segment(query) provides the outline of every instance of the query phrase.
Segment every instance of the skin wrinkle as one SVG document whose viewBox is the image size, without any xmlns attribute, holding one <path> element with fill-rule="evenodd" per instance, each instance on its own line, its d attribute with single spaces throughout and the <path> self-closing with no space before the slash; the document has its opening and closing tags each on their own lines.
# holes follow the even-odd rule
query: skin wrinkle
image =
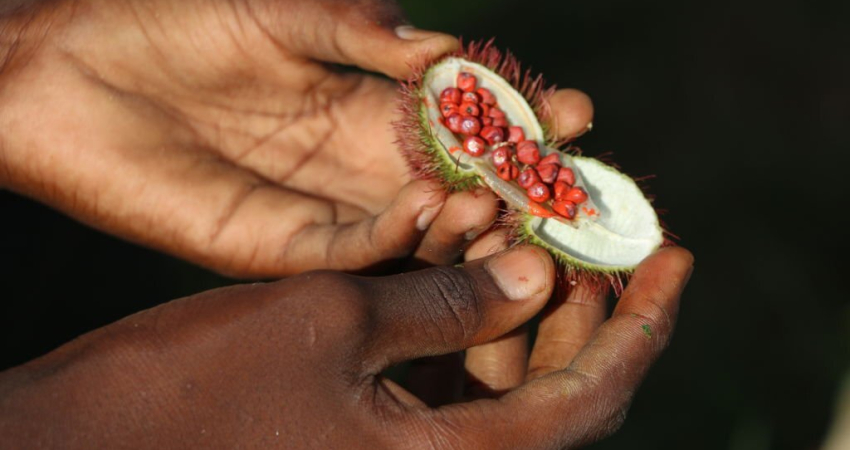
<svg viewBox="0 0 850 450">
<path fill-rule="evenodd" d="M 229 203 L 210 234 L 209 243 L 214 244 L 241 205 L 236 203 Z M 82 63 L 83 73 L 87 74 L 106 87 L 117 91 L 122 94 L 126 95 L 126 91 L 121 91 L 115 86 L 107 84 L 105 80 L 94 72 L 91 67 L 86 65 L 81 60 L 74 58 L 73 61 Z M 314 150 L 307 154 L 312 156 L 302 161 L 302 166 L 323 150 L 326 142 L 332 137 L 334 128 L 332 125 L 328 132 L 315 145 Z M 330 76 L 330 74 L 306 87 L 310 90 L 308 98 L 314 99 L 314 103 L 318 103 L 317 90 Z M 329 112 L 333 102 L 333 99 L 324 106 L 322 115 L 333 120 L 333 116 Z M 242 201 L 248 198 L 258 186 L 252 186 L 249 191 L 237 197 Z M 363 80 L 360 80 L 341 95 L 344 96 L 358 89 Z M 164 103 L 158 102 L 152 104 L 161 107 L 163 111 L 177 112 L 175 108 L 168 108 Z M 196 117 L 190 121 L 197 123 L 204 123 Z M 201 133 L 195 130 L 195 136 L 200 139 Z M 283 180 L 299 169 L 297 168 L 289 174 L 284 176 Z M 300 111 L 296 117 L 303 115 L 305 111 Z M 181 121 L 185 121 L 186 117 L 181 115 Z M 223 267 L 229 267 L 233 264 L 227 264 Z M 337 222 L 335 217 L 331 223 Z M 255 248 L 254 255 L 259 250 Z M 217 126 L 213 123 L 208 126 Z"/>
<path fill-rule="evenodd" d="M 160 65 L 165 67 L 164 71 L 174 73 L 173 69 L 169 64 L 168 59 L 158 46 L 154 42 L 150 35 L 147 27 L 141 18 L 135 4 L 130 2 L 128 6 L 135 21 L 137 26 L 148 43 L 148 47 L 154 51 Z M 158 24 L 158 20 L 152 23 Z M 160 32 L 164 31 L 160 26 Z"/>
<path fill-rule="evenodd" d="M 445 343 L 450 342 L 447 334 L 443 326 L 434 327 L 433 324 L 439 324 L 442 317 L 436 304 L 432 299 L 432 294 L 428 287 L 415 282 L 411 284 L 410 288 L 415 294 L 411 297 L 419 302 L 420 307 L 416 310 L 425 312 L 427 314 L 418 316 L 419 329 L 425 331 L 430 330 L 432 334 L 435 327 L 440 337 L 439 342 Z"/>
<path fill-rule="evenodd" d="M 267 187 L 266 183 L 260 182 L 258 183 L 252 183 L 245 186 L 244 191 L 239 193 L 233 197 L 233 200 L 224 206 L 222 214 L 218 219 L 214 221 L 214 225 L 210 232 L 208 240 L 208 247 L 215 247 L 224 230 L 231 224 L 233 219 L 239 210 L 250 197 L 256 194 L 258 190 Z"/>
<path fill-rule="evenodd" d="M 228 127 L 220 122 L 210 121 L 204 126 L 199 125 L 205 122 L 204 116 L 193 113 L 191 109 L 185 108 L 181 103 L 190 103 L 216 107 L 228 112 L 237 111 L 238 108 L 222 108 L 220 102 L 213 100 L 195 99 L 190 97 L 182 98 L 180 93 L 166 100 L 158 96 L 149 99 L 151 105 L 166 113 L 168 117 L 175 118 L 176 122 L 187 125 L 186 129 L 193 133 L 191 140 L 200 141 L 205 149 L 216 149 L 220 147 L 218 142 L 241 131 L 241 127 Z M 326 107 L 325 112 L 317 115 L 326 115 L 332 119 L 336 119 L 336 113 L 339 109 L 338 103 L 348 100 L 352 92 L 360 92 L 365 77 L 350 78 L 354 83 L 346 83 L 345 92 L 337 93 L 335 88 L 330 102 L 321 98 L 323 87 L 336 75 L 321 71 L 322 76 L 310 78 L 308 88 L 311 92 L 307 95 L 298 97 L 308 109 L 323 103 Z M 72 55 L 72 61 L 80 63 L 76 66 L 101 86 L 107 86 L 120 96 L 127 98 L 142 99 L 133 94 L 146 91 L 162 92 L 154 87 L 141 87 L 142 91 L 135 88 L 122 89 L 108 80 L 84 60 Z M 137 8 L 128 11 L 134 28 L 139 28 L 143 39 L 147 47 L 154 46 L 157 53 L 151 53 L 162 64 L 161 46 L 152 45 L 158 38 L 152 34 L 153 29 L 144 25 L 145 18 L 151 16 L 150 11 L 143 11 Z M 330 140 L 336 138 L 328 132 L 313 144 L 323 152 L 326 146 L 330 145 Z M 203 137 L 212 134 L 204 129 L 219 130 L 212 133 L 222 137 L 211 141 Z M 180 241 L 180 233 L 172 229 L 172 236 L 168 241 Z M 244 110 L 249 115 L 264 114 L 263 110 Z M 356 168 L 358 172 L 365 173 L 364 166 Z M 274 136 L 275 130 L 268 135 L 260 138 L 268 138 Z M 168 20 L 154 20 L 159 25 Z M 262 141 L 254 144 L 262 147 Z M 108 223 L 120 223 L 111 219 Z M 221 232 L 213 230 L 214 235 Z M 222 213 L 225 218 L 229 213 Z M 225 208 L 232 209 L 230 204 Z M 299 114 L 305 113 L 302 109 Z"/>
</svg>

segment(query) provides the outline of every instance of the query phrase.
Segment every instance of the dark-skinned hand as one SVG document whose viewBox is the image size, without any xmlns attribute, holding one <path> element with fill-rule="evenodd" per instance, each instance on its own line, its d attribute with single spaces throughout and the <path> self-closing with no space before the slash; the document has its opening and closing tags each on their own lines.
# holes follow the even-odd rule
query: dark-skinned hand
<svg viewBox="0 0 850 450">
<path fill-rule="evenodd" d="M 7 448 L 394 448 L 535 449 L 574 448 L 607 436 L 621 425 L 634 392 L 670 338 L 677 315 L 680 294 L 692 269 L 692 256 L 681 248 L 659 250 L 639 267 L 610 319 L 601 324 L 562 330 L 558 336 L 542 331 L 530 359 L 537 369 L 521 374 L 527 379 L 502 395 L 432 408 L 380 374 L 389 367 L 414 358 L 448 353 L 491 341 L 517 328 L 544 307 L 554 287 L 555 267 L 547 252 L 535 247 L 520 247 L 456 268 L 436 268 L 383 278 L 364 278 L 333 272 L 312 272 L 275 283 L 226 288 L 178 300 L 138 314 L 84 336 L 39 359 L 0 375 L 0 433 Z"/>
<path fill-rule="evenodd" d="M 315 269 L 358 271 L 389 260 L 411 258 L 425 264 L 455 263 L 469 242 L 489 227 L 498 212 L 496 198 L 486 191 L 448 196 L 434 183 L 412 181 L 396 144 L 391 122 L 398 118 L 396 84 L 387 78 L 337 68 L 348 65 L 402 79 L 411 75 L 410 66 L 457 49 L 456 38 L 405 26 L 397 4 L 380 0 L 58 0 L 52 1 L 10 0 L 0 3 L 0 185 L 44 202 L 92 226 L 237 277 L 278 277 Z M 557 134 L 567 139 L 585 132 L 593 116 L 589 97 L 575 90 L 562 90 L 550 100 Z"/>
</svg>

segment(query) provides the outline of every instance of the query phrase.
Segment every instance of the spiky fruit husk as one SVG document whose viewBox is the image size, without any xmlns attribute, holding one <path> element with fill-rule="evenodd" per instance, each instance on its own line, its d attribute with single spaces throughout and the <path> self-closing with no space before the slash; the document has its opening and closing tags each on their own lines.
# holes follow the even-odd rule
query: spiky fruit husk
<svg viewBox="0 0 850 450">
<path fill-rule="evenodd" d="M 401 119 L 396 125 L 399 137 L 398 142 L 416 178 L 437 179 L 450 191 L 468 190 L 486 184 L 507 203 L 500 223 L 510 228 L 514 243 L 529 242 L 547 249 L 564 270 L 562 280 L 571 285 L 584 284 L 595 290 L 611 286 L 619 295 L 624 283 L 640 261 L 660 247 L 669 244 L 654 209 L 636 182 L 615 168 L 596 159 L 581 156 L 573 149 L 560 150 L 565 145 L 551 133 L 551 113 L 548 100 L 556 89 L 545 84 L 542 77 L 523 70 L 515 57 L 494 47 L 491 41 L 486 43 L 472 42 L 455 53 L 416 68 L 415 75 L 401 86 Z M 451 83 L 462 70 L 478 75 L 482 84 L 493 92 L 513 125 L 523 126 L 527 139 L 540 143 L 542 157 L 555 153 L 565 167 L 572 167 L 578 176 L 576 185 L 586 188 L 591 198 L 576 219 L 571 221 L 558 217 L 530 202 L 523 191 L 498 178 L 488 158 L 473 158 L 464 154 L 454 135 L 440 122 L 438 94 Z"/>
</svg>

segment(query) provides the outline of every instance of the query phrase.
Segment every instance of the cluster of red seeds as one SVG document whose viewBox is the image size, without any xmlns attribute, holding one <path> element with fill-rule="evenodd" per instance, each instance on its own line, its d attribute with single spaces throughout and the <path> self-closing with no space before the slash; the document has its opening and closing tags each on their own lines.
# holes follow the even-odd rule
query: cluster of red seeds
<svg viewBox="0 0 850 450">
<path fill-rule="evenodd" d="M 562 167 L 557 153 L 541 158 L 537 142 L 526 139 L 522 127 L 509 125 L 505 113 L 499 108 L 496 97 L 486 88 L 477 88 L 476 76 L 462 71 L 457 78 L 457 87 L 446 88 L 440 95 L 440 108 L 445 126 L 455 133 L 463 136 L 463 151 L 474 157 L 480 157 L 485 154 L 488 145 L 494 148 L 491 156 L 499 177 L 507 181 L 514 181 L 527 191 L 528 196 L 532 201 L 542 204 L 552 200 L 551 207 L 557 214 L 569 219 L 575 218 L 578 206 L 587 201 L 588 195 L 582 187 L 575 187 L 575 174 L 571 168 Z"/>
</svg>

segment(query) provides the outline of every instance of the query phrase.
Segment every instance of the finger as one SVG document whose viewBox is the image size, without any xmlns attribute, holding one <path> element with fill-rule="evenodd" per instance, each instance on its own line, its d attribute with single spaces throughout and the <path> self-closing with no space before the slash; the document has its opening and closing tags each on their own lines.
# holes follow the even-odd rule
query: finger
<svg viewBox="0 0 850 450">
<path fill-rule="evenodd" d="M 439 406 L 460 400 L 464 386 L 468 385 L 482 395 L 486 394 L 488 388 L 500 389 L 506 384 L 503 380 L 505 373 L 499 369 L 505 365 L 505 361 L 514 361 L 515 347 L 508 342 L 506 349 L 507 354 L 498 350 L 506 345 L 501 343 L 502 338 L 492 343 L 467 349 L 465 359 L 456 354 L 444 355 L 416 360 L 410 367 L 406 385 L 410 392 L 430 406 Z M 479 239 L 475 239 L 466 253 L 467 261 L 483 258 L 503 251 L 508 247 L 504 230 L 488 231 Z M 449 210 L 453 198 L 468 198 L 474 200 L 474 196 L 457 194 L 449 198 L 438 220 L 453 215 Z M 523 369 L 523 377 L 527 356 L 523 354 L 517 358 Z M 467 379 L 464 375 L 464 366 L 467 374 L 472 369 L 473 376 Z M 463 226 L 458 229 L 466 229 L 470 226 Z M 486 350 L 478 351 L 485 346 Z M 432 229 L 437 227 L 436 223 Z"/>
<path fill-rule="evenodd" d="M 518 327 L 542 308 L 551 293 L 554 282 L 554 265 L 548 253 L 535 246 L 522 246 L 490 258 L 469 263 L 461 267 L 440 267 L 412 273 L 371 280 L 366 284 L 368 297 L 372 299 L 372 343 L 369 356 L 375 361 L 391 364 L 415 358 L 449 353 L 490 341 Z"/>
<path fill-rule="evenodd" d="M 457 262 L 463 250 L 467 246 L 488 229 L 495 220 L 498 213 L 498 197 L 490 190 L 483 187 L 474 191 L 461 192 L 450 195 L 447 199 L 445 205 L 433 224 L 428 230 L 414 255 L 417 261 L 429 265 L 449 265 Z"/>
<path fill-rule="evenodd" d="M 363 269 L 380 262 L 386 262 L 406 256 L 413 252 L 423 235 L 441 211 L 445 202 L 445 193 L 436 183 L 427 181 L 414 181 L 407 185 L 388 208 L 376 217 L 347 225 L 331 224 L 319 224 L 306 227 L 291 239 L 283 257 L 286 262 L 296 262 L 301 270 L 324 269 L 353 271 Z"/>
<path fill-rule="evenodd" d="M 436 421 L 434 427 L 438 434 L 446 423 L 451 423 L 454 429 L 469 429 L 467 438 L 483 448 L 503 448 L 572 447 L 590 443 L 610 434 L 621 425 L 632 397 L 650 367 L 666 346 L 673 331 L 681 293 L 686 284 L 693 266 L 693 256 L 682 248 L 670 248 L 659 251 L 640 265 L 610 320 L 606 322 L 568 368 L 538 379 L 504 396 L 497 402 L 476 402 L 445 407 L 426 417 L 430 421 Z"/>
<path fill-rule="evenodd" d="M 274 35 L 286 41 L 287 47 L 295 50 L 298 54 L 322 61 L 357 66 L 367 70 L 379 72 L 398 79 L 406 79 L 411 75 L 414 66 L 455 50 L 459 47 L 458 39 L 442 33 L 414 29 L 405 25 L 403 14 L 395 2 L 379 0 L 364 0 L 355 2 L 269 2 L 276 10 L 268 16 L 276 19 L 269 27 Z"/>
<path fill-rule="evenodd" d="M 572 140 L 584 134 L 592 129 L 592 123 L 594 112 L 593 103 L 588 95 L 578 90 L 572 89 L 563 89 L 557 91 L 549 100 L 549 105 L 551 109 L 553 119 L 552 130 L 558 139 Z"/>
<path fill-rule="evenodd" d="M 498 397 L 522 384 L 526 375 L 528 363 L 528 330 L 523 326 L 491 342 L 470 348 L 466 353 L 465 367 L 467 375 L 466 391 L 468 399 L 481 398 L 493 398 Z"/>
<path fill-rule="evenodd" d="M 495 397 L 522 384 L 526 375 L 528 360 L 528 332 L 524 326 L 494 341 L 470 348 L 466 352 L 465 366 L 467 374 L 467 393 L 469 398 L 484 397 Z M 487 233 L 477 240 L 468 249 L 465 256 L 467 260 L 476 260 L 505 250 L 508 246 L 508 232 L 502 228 Z"/>
<path fill-rule="evenodd" d="M 585 284 L 578 284 L 570 289 L 562 300 L 548 306 L 549 310 L 540 322 L 534 348 L 531 354 L 527 379 L 532 380 L 567 367 L 573 359 L 586 344 L 592 335 L 606 318 L 606 304 L 607 290 Z"/>
<path fill-rule="evenodd" d="M 464 255 L 465 261 L 469 262 L 484 258 L 501 252 L 509 248 L 510 244 L 509 232 L 504 228 L 492 228 L 491 228 L 472 242 L 468 247 Z"/>
</svg>

